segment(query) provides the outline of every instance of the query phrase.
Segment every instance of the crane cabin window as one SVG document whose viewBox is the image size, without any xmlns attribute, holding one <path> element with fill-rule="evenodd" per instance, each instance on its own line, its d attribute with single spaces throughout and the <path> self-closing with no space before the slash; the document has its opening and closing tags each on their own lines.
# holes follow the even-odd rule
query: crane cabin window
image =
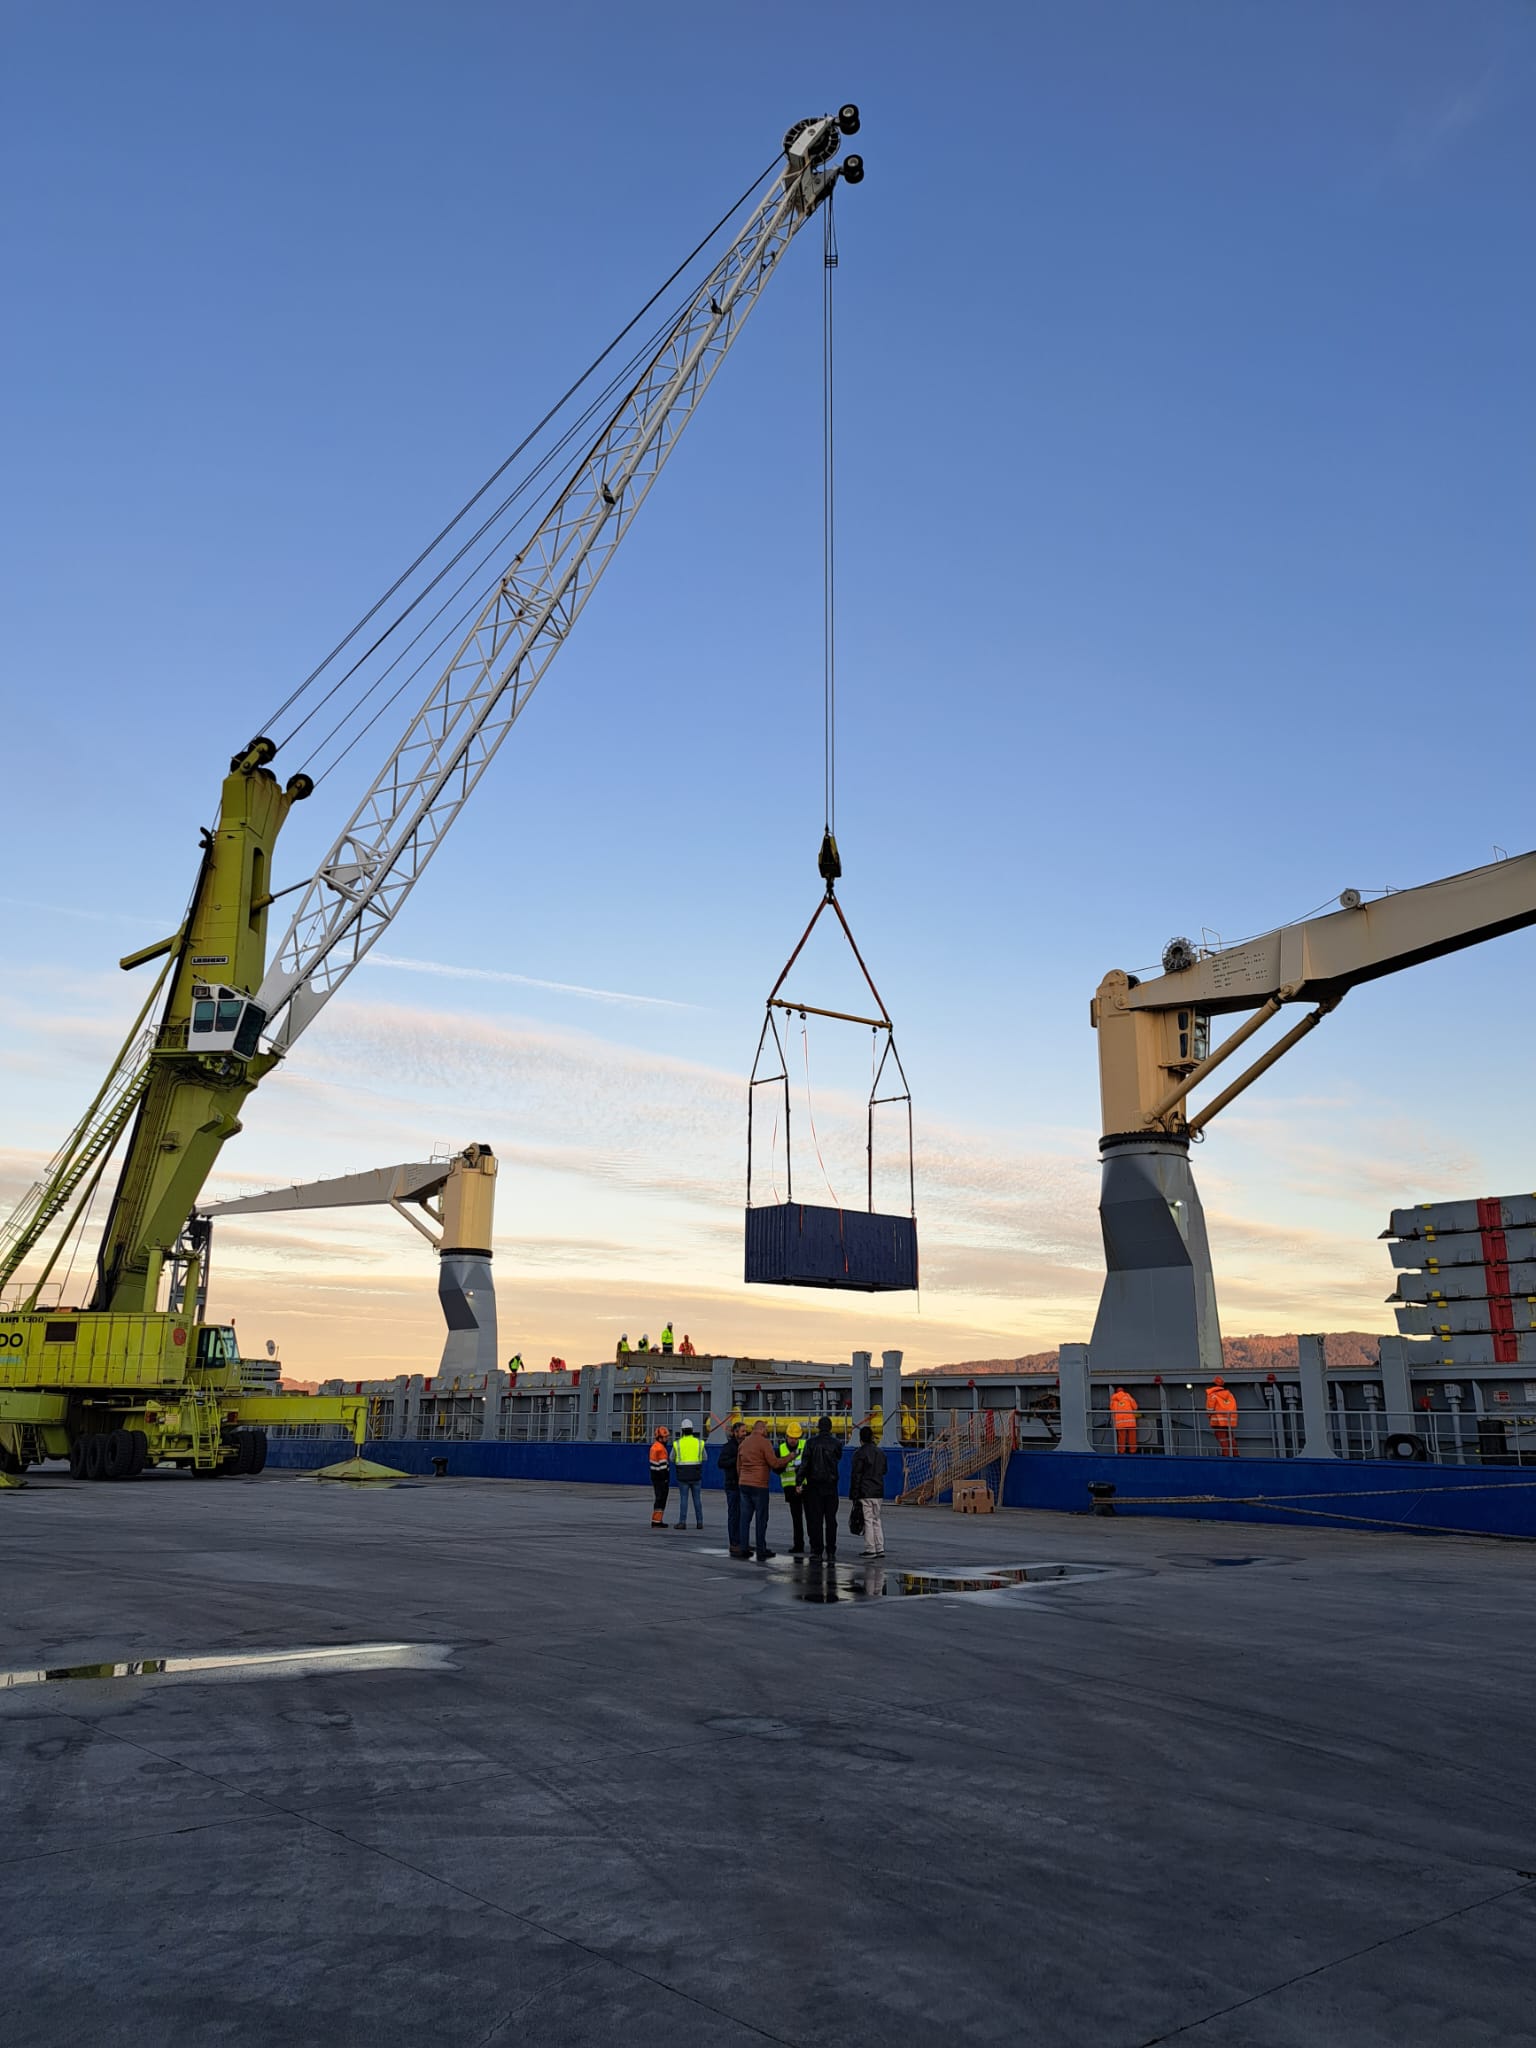
<svg viewBox="0 0 1536 2048">
<path fill-rule="evenodd" d="M 197 1363 L 202 1367 L 233 1365 L 239 1362 L 239 1351 L 234 1328 L 226 1326 L 205 1326 L 198 1334 Z"/>
<path fill-rule="evenodd" d="M 221 987 L 216 992 L 206 991 L 195 997 L 192 1007 L 189 1036 L 193 1049 L 200 1052 L 231 1051 L 241 1058 L 249 1058 L 256 1052 L 260 1033 L 266 1021 L 266 1011 L 236 990 Z"/>
</svg>

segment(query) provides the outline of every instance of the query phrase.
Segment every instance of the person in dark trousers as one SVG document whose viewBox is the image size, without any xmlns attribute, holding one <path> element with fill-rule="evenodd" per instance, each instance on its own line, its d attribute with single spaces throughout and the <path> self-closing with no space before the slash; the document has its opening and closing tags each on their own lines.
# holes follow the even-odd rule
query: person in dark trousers
<svg viewBox="0 0 1536 2048">
<path fill-rule="evenodd" d="M 717 1458 L 726 1497 L 729 1554 L 734 1557 L 744 1557 L 749 1554 L 743 1543 L 741 1526 L 742 1504 L 738 1470 L 738 1459 L 741 1440 L 745 1432 L 745 1424 L 738 1422 L 731 1425 Z"/>
<path fill-rule="evenodd" d="M 787 1461 L 780 1475 L 785 1502 L 790 1511 L 792 1534 L 792 1554 L 803 1554 L 805 1547 L 803 1500 L 799 1485 L 799 1466 L 804 1448 L 803 1427 L 797 1420 L 791 1420 L 786 1427 L 783 1438 L 778 1444 L 778 1454 Z"/>
<path fill-rule="evenodd" d="M 671 1455 L 668 1428 L 659 1425 L 655 1430 L 649 1452 L 649 1468 L 653 1489 L 654 1501 L 651 1522 L 652 1527 L 664 1527 L 666 1511 L 670 1491 Z"/>
<path fill-rule="evenodd" d="M 823 1414 L 803 1453 L 800 1466 L 800 1488 L 804 1500 L 810 1556 L 832 1560 L 836 1554 L 839 1476 L 842 1445 L 833 1433 L 831 1416 Z"/>
<path fill-rule="evenodd" d="M 860 1429 L 860 1445 L 854 1453 L 850 1475 L 849 1498 L 862 1503 L 864 1519 L 864 1557 L 882 1557 L 884 1553 L 882 1510 L 887 1456 L 876 1442 L 873 1428 L 867 1425 Z"/>
<path fill-rule="evenodd" d="M 743 1556 L 751 1553 L 755 1526 L 755 1554 L 758 1562 L 764 1562 L 776 1554 L 767 1547 L 766 1536 L 772 1471 L 783 1469 L 787 1461 L 776 1453 L 760 1418 L 739 1444 L 738 1459 L 742 1518 L 741 1535 Z"/>
<path fill-rule="evenodd" d="M 686 1527 L 688 1507 L 691 1497 L 697 1529 L 703 1527 L 701 1488 L 706 1455 L 703 1437 L 696 1432 L 692 1419 L 685 1417 L 672 1447 L 673 1476 L 679 1492 L 678 1518 L 673 1527 L 680 1530 Z"/>
</svg>

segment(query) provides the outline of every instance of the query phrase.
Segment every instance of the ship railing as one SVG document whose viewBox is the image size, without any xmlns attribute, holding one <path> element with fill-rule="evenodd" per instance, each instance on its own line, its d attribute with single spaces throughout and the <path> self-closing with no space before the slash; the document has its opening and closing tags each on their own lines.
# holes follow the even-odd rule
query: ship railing
<svg viewBox="0 0 1536 2048">
<path fill-rule="evenodd" d="M 1459 1408 L 1418 1409 L 1402 1415 L 1379 1408 L 1360 1410 L 1334 1408 L 1329 1415 L 1332 1446 L 1338 1455 L 1349 1460 L 1425 1463 L 1494 1468 L 1536 1466 L 1536 1408 L 1497 1407 L 1478 1410 L 1471 1403 Z"/>
<path fill-rule="evenodd" d="M 1328 1412 L 1328 1450 L 1348 1461 L 1536 1468 L 1536 1408 L 1476 1410 L 1469 1404 L 1461 1409 L 1434 1409 L 1396 1415 L 1379 1406 L 1354 1410 L 1333 1405 Z M 1130 1451 L 1132 1426 L 1136 1453 L 1191 1458 L 1294 1458 L 1304 1453 L 1303 1420 L 1299 1406 L 1239 1407 L 1236 1429 L 1229 1433 L 1214 1428 L 1203 1412 L 1171 1407 L 1160 1409 L 1143 1404 L 1132 1425 L 1118 1420 L 1106 1406 L 1090 1410 L 1089 1442 L 1094 1451 L 1124 1455 Z"/>
</svg>

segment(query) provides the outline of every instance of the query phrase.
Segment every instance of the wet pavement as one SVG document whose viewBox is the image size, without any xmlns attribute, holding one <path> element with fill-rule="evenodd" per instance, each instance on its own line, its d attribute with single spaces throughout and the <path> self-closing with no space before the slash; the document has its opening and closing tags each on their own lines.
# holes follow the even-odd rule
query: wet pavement
<svg viewBox="0 0 1536 2048">
<path fill-rule="evenodd" d="M 1526 1785 L 1536 1552 L 1508 1544 L 1304 1530 L 1245 1551 L 1217 1524 L 887 1509 L 885 1561 L 740 1563 L 724 1554 L 718 1494 L 703 1533 L 650 1532 L 650 1491 L 461 1481 L 353 1492 L 271 1473 L 209 1487 L 156 1476 L 110 1488 L 48 1478 L 0 1497 L 0 1924 L 5 1928 L 5 2043 L 417 2044 L 731 2048 L 754 2041 L 873 2048 L 942 2041 L 1056 2048 L 1494 2048 L 1535 2042 L 1527 1960 L 1536 1937 L 1536 1821 Z"/>
</svg>

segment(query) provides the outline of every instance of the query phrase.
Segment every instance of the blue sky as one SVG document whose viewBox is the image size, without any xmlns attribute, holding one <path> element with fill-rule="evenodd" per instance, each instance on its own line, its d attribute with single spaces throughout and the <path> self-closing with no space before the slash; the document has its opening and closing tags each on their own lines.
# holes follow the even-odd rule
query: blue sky
<svg viewBox="0 0 1536 2048">
<path fill-rule="evenodd" d="M 1145 968 L 1174 931 L 1237 937 L 1309 911 L 1347 886 L 1407 885 L 1528 846 L 1532 582 L 1536 12 L 1526 5 L 846 4 L 800 29 L 762 8 L 335 4 L 83 6 L 13 7 L 2 113 L 9 217 L 4 658 L 9 716 L 3 1168 L 18 1189 L 78 1111 L 135 999 L 114 958 L 175 922 L 226 759 L 764 164 L 793 117 L 858 100 L 868 180 L 839 199 L 841 828 L 847 909 L 892 1011 L 916 1098 L 927 1284 L 919 1305 L 742 1293 L 737 1281 L 744 1082 L 768 987 L 815 902 L 820 799 L 819 247 L 793 249 L 540 694 L 381 952 L 422 966 L 362 969 L 251 1108 L 223 1186 L 324 1175 L 482 1137 L 505 1155 L 498 1248 L 504 1328 L 526 1351 L 589 1357 L 672 1310 L 705 1344 L 778 1356 L 901 1343 L 914 1361 L 1013 1353 L 1087 1332 L 1096 1290 L 1096 1064 L 1087 1001 L 1106 968 Z M 1392 1200 L 1529 1186 L 1534 1129 L 1522 1079 L 1536 939 L 1520 937 L 1361 992 L 1213 1134 L 1200 1159 L 1227 1329 L 1385 1326 L 1379 1230 Z M 294 1363 L 429 1361 L 437 1338 L 430 1275 L 391 1219 L 226 1233 L 225 1300 Z M 818 1123 L 835 1156 L 865 1050 L 812 1039 Z M 351 791 L 330 785 L 289 830 L 286 878 L 323 848 Z"/>
</svg>

